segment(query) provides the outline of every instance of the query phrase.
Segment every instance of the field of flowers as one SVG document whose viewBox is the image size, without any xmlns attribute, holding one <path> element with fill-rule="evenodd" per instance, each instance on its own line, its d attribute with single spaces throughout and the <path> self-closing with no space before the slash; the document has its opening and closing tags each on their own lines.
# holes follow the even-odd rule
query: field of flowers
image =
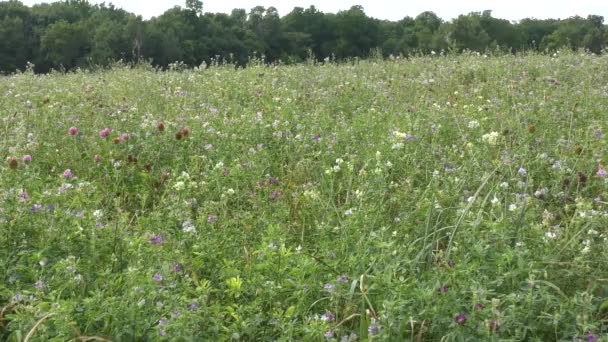
<svg viewBox="0 0 608 342">
<path fill-rule="evenodd" d="M 133 68 L 117 65 L 112 70 L 41 75 L 28 72 L 0 79 L 0 150 L 4 156 L 0 170 L 0 341 L 84 341 L 363 340 L 462 341 L 467 340 L 600 341 L 608 335 L 608 149 L 608 57 L 564 52 L 557 55 L 482 56 L 475 54 L 281 66 L 267 66 L 254 61 L 246 70 L 220 64 L 201 69 L 159 72 L 144 66 Z"/>
</svg>

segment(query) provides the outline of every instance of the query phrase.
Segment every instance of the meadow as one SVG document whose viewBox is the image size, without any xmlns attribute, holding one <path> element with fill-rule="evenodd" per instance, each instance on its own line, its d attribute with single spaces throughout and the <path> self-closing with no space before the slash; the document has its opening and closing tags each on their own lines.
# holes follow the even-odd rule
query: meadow
<svg viewBox="0 0 608 342">
<path fill-rule="evenodd" d="M 493 341 L 602 341 L 608 334 L 608 156 L 606 136 L 608 113 L 608 56 L 566 52 L 553 55 L 530 54 L 490 56 L 475 54 L 304 63 L 290 66 L 269 66 L 253 59 L 247 69 L 219 63 L 200 68 L 160 71 L 148 66 L 115 65 L 112 69 L 36 75 L 30 71 L 0 78 L 0 150 L 4 156 L 0 168 L 0 341 L 286 341 L 290 340 Z"/>
</svg>

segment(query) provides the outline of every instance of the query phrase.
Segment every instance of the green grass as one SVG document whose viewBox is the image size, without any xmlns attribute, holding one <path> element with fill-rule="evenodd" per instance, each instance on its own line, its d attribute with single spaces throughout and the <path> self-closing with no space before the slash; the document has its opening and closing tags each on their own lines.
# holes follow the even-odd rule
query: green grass
<svg viewBox="0 0 608 342">
<path fill-rule="evenodd" d="M 94 337 L 116 341 L 283 340 L 334 340 L 511 341 L 591 340 L 608 334 L 608 197 L 602 165 L 607 165 L 606 122 L 608 118 L 608 57 L 568 53 L 553 57 L 540 55 L 492 56 L 464 55 L 273 67 L 256 64 L 237 70 L 229 64 L 206 69 L 160 72 L 143 67 L 40 76 L 26 73 L 0 79 L 0 150 L 7 161 L 0 167 L 0 339 L 10 341 L 76 341 Z M 111 132 L 106 138 L 99 135 L 106 126 Z"/>
</svg>

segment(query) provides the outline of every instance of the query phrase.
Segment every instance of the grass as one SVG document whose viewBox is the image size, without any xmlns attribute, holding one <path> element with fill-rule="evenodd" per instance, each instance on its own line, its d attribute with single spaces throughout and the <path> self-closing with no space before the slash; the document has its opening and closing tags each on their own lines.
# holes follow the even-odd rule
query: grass
<svg viewBox="0 0 608 342">
<path fill-rule="evenodd" d="M 118 65 L 110 70 L 42 75 L 27 72 L 0 79 L 0 148 L 6 160 L 0 169 L 0 339 L 9 341 L 286 340 L 409 340 L 416 341 L 527 340 L 532 341 L 605 339 L 608 329 L 608 222 L 605 131 L 608 99 L 608 57 L 576 53 L 553 55 L 481 56 L 474 54 L 269 67 L 253 62 L 246 70 L 218 64 L 206 69 L 159 72 L 145 66 L 133 68 Z"/>
</svg>

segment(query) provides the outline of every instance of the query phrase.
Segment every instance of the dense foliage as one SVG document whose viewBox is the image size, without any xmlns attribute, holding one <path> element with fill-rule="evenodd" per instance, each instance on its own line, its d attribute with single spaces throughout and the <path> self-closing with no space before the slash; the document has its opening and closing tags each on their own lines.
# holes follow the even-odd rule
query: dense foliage
<svg viewBox="0 0 608 342">
<path fill-rule="evenodd" d="M 0 341 L 116 340 L 124 341 L 324 340 L 452 341 L 493 340 L 532 341 L 594 341 L 608 333 L 608 152 L 607 148 L 608 56 L 562 52 L 554 56 L 536 55 L 485 56 L 476 54 L 367 60 L 341 64 L 330 62 L 273 67 L 256 59 L 245 69 L 230 64 L 175 71 L 159 71 L 145 65 L 92 72 L 38 74 L 28 71 L 0 79 L 0 149 L 6 158 L 0 167 Z"/>
<path fill-rule="evenodd" d="M 36 72 L 46 72 L 52 69 L 72 69 L 76 67 L 104 66 L 118 60 L 134 63 L 144 60 L 162 68 L 179 61 L 191 66 L 211 63 L 215 59 L 227 60 L 244 65 L 251 56 L 264 57 L 266 62 L 281 61 L 285 63 L 304 61 L 310 56 L 320 59 L 330 58 L 367 57 L 377 49 L 386 56 L 427 54 L 431 52 L 471 50 L 475 51 L 498 50 L 510 52 L 526 50 L 551 51 L 566 47 L 599 53 L 608 42 L 608 32 L 601 16 L 575 17 L 559 20 L 524 19 L 516 23 L 492 17 L 490 11 L 474 12 L 446 22 L 431 12 L 424 12 L 414 18 L 406 17 L 396 22 L 369 18 L 362 7 L 356 6 L 336 14 L 319 12 L 313 5 L 309 9 L 297 8 L 281 18 L 275 8 L 254 7 L 248 13 L 243 9 L 234 9 L 231 14 L 203 13 L 203 2 L 196 0 L 186 0 L 186 8 L 176 7 L 168 10 L 160 16 L 148 20 L 109 5 L 91 5 L 85 0 L 71 0 L 28 7 L 16 0 L 0 2 L 0 71 L 9 72 L 26 69 L 28 62 L 34 64 Z"/>
</svg>

